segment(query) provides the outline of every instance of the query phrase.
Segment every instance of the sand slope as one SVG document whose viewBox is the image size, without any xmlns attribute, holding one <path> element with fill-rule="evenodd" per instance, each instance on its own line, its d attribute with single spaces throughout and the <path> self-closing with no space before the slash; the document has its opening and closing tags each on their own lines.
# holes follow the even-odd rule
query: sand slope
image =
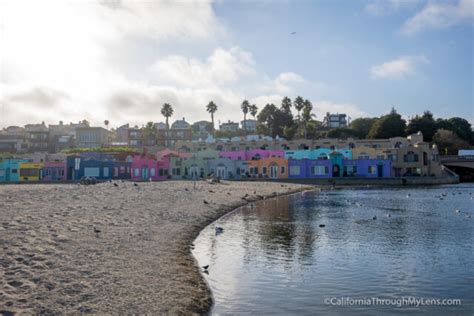
<svg viewBox="0 0 474 316">
<path fill-rule="evenodd" d="M 211 302 L 210 293 L 189 250 L 190 244 L 204 226 L 227 211 L 246 202 L 240 198 L 245 194 L 270 196 L 275 193 L 281 194 L 304 189 L 308 186 L 272 183 L 250 182 L 228 182 L 213 185 L 199 181 L 195 190 L 192 182 L 171 181 L 156 183 L 140 183 L 138 188 L 130 182 L 113 184 L 105 183 L 92 186 L 64 185 L 18 185 L 0 186 L 0 311 L 55 314 L 74 313 L 112 314 L 123 313 L 167 313 L 178 314 L 201 313 L 207 311 Z"/>
</svg>

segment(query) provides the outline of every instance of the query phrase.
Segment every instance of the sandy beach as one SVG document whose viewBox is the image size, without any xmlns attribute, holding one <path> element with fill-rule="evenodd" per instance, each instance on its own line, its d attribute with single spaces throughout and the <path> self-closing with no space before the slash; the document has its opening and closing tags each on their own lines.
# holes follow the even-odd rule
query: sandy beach
<svg viewBox="0 0 474 316">
<path fill-rule="evenodd" d="M 224 182 L 220 184 L 210 184 L 203 181 L 197 182 L 194 189 L 193 182 L 172 181 L 153 183 L 141 183 L 136 186 L 131 182 L 104 183 L 92 186 L 66 185 L 18 185 L 0 186 L 0 313 L 51 314 L 75 314 L 79 313 L 110 314 L 126 313 L 141 314 L 169 313 L 174 314 L 205 313 L 212 303 L 210 293 L 190 252 L 190 245 L 201 229 L 225 213 L 247 202 L 241 198 L 248 193 L 248 200 L 288 193 L 311 188 L 310 186 L 256 182 Z"/>
</svg>

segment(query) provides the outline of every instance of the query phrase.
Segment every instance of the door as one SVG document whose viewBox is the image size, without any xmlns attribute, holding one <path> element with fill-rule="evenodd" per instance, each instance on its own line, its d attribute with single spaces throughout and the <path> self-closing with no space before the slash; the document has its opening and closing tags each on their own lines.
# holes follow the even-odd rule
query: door
<svg viewBox="0 0 474 316">
<path fill-rule="evenodd" d="M 8 182 L 10 181 L 10 168 L 6 168 L 5 173 L 5 181 Z"/>
<path fill-rule="evenodd" d="M 218 166 L 216 170 L 217 175 L 219 178 L 224 179 L 226 178 L 226 167 L 224 166 Z"/>
<path fill-rule="evenodd" d="M 191 166 L 189 170 L 191 178 L 195 179 L 199 177 L 199 173 L 200 171 L 198 166 Z"/>
<path fill-rule="evenodd" d="M 377 173 L 378 177 L 383 177 L 383 165 L 381 164 L 380 163 L 377 167 Z"/>
<path fill-rule="evenodd" d="M 146 180 L 148 177 L 148 171 L 147 167 L 143 167 L 142 170 L 142 179 Z"/>
<path fill-rule="evenodd" d="M 275 179 L 278 177 L 278 166 L 276 165 L 271 165 L 269 168 L 270 174 L 270 178 Z"/>
<path fill-rule="evenodd" d="M 339 165 L 335 164 L 334 166 L 333 164 L 333 177 L 340 177 L 340 169 Z"/>
</svg>

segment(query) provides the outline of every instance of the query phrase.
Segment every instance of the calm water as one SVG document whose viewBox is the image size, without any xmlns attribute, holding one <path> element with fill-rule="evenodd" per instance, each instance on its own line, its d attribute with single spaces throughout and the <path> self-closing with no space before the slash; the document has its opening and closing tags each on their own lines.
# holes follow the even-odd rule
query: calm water
<svg viewBox="0 0 474 316">
<path fill-rule="evenodd" d="M 222 218 L 205 229 L 196 240 L 194 254 L 201 265 L 210 265 L 209 274 L 205 276 L 213 292 L 215 303 L 212 312 L 216 314 L 343 314 L 390 315 L 394 314 L 459 315 L 474 315 L 474 256 L 473 252 L 474 212 L 474 185 L 464 185 L 409 189 L 349 189 L 306 193 L 260 202 L 253 207 L 244 207 Z M 370 305 L 372 297 L 400 300 L 404 297 L 462 299 L 461 306 L 396 306 Z M 339 305 L 347 298 L 364 300 L 365 305 L 351 306 Z M 222 226 L 225 232 L 216 236 L 215 226 Z M 334 304 L 325 304 L 325 298 Z"/>
</svg>

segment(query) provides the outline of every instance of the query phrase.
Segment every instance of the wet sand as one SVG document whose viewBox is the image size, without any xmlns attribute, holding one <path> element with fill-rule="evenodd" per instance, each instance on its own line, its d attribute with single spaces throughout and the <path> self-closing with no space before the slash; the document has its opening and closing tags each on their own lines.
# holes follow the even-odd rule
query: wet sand
<svg viewBox="0 0 474 316">
<path fill-rule="evenodd" d="M 65 185 L 16 185 L 0 186 L 0 314 L 10 312 L 30 314 L 75 314 L 82 313 L 105 314 L 161 314 L 165 313 L 176 314 L 206 313 L 212 303 L 209 290 L 190 251 L 190 245 L 201 229 L 225 213 L 247 202 L 241 198 L 248 193 L 247 200 L 251 200 L 303 190 L 312 187 L 300 185 L 257 182 L 224 182 L 220 184 L 209 184 L 203 181 L 196 183 L 196 189 L 190 181 L 171 181 L 155 183 L 141 183 L 137 186 L 130 182 L 103 183 L 93 186 Z"/>
</svg>

